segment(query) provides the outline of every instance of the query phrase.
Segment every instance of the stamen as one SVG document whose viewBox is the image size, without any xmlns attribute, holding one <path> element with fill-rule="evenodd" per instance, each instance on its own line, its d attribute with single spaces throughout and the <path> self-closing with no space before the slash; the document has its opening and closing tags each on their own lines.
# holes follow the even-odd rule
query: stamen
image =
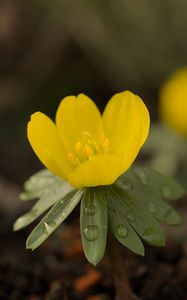
<svg viewBox="0 0 187 300">
<path fill-rule="evenodd" d="M 83 144 L 79 141 L 75 144 L 75 149 L 78 154 L 83 154 L 84 152 L 84 148 Z"/>
<path fill-rule="evenodd" d="M 81 165 L 81 163 L 79 159 L 80 158 L 76 158 L 76 163 L 77 165 Z"/>
<path fill-rule="evenodd" d="M 93 155 L 94 153 L 93 149 L 89 146 L 87 145 L 85 145 L 85 153 L 87 157 L 89 157 Z"/>
<path fill-rule="evenodd" d="M 102 144 L 102 150 L 105 152 L 103 153 L 107 153 L 109 150 L 109 139 L 107 138 L 105 138 L 104 142 Z"/>
<path fill-rule="evenodd" d="M 74 161 L 74 157 L 72 153 L 69 151 L 67 154 L 67 158 L 71 161 L 73 162 Z"/>
<path fill-rule="evenodd" d="M 100 153 L 101 152 L 100 147 L 99 147 L 97 142 L 95 140 L 93 144 L 95 149 L 97 153 Z"/>
<path fill-rule="evenodd" d="M 71 154 L 73 153 L 69 151 L 67 154 L 67 157 L 70 162 L 75 166 L 77 165 L 76 159 L 75 158 L 73 154 Z"/>
<path fill-rule="evenodd" d="M 104 136 L 104 134 L 103 134 L 99 136 L 92 135 L 89 131 L 85 131 L 81 133 L 81 138 L 75 143 L 74 150 L 70 151 L 68 151 L 67 156 L 67 157 L 72 164 L 76 167 L 82 164 L 88 160 L 92 159 L 94 155 L 97 155 L 103 153 L 103 154 L 108 153 L 109 149 L 109 139 Z"/>
</svg>

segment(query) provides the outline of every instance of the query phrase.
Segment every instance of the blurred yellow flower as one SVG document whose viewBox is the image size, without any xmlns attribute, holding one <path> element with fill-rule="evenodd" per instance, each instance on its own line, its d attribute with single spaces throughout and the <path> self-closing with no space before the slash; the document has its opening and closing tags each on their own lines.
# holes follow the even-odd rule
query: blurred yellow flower
<svg viewBox="0 0 187 300">
<path fill-rule="evenodd" d="M 174 129 L 180 133 L 187 136 L 187 67 L 178 70 L 173 74 L 171 76 L 166 82 L 163 86 L 160 93 L 160 105 L 159 109 L 160 111 L 160 115 L 163 121 L 170 127 Z"/>
<path fill-rule="evenodd" d="M 88 187 L 113 184 L 117 178 L 129 168 L 135 159 L 148 134 L 150 121 L 149 117 L 149 113 L 144 103 L 139 97 L 128 91 L 125 91 L 114 95 L 108 103 L 102 116 L 93 101 L 83 94 L 65 97 L 61 102 L 56 113 L 56 124 L 43 113 L 37 112 L 32 115 L 28 127 L 28 138 L 33 149 L 43 164 L 56 175 L 67 181 L 73 186 L 78 188 L 83 187 Z"/>
</svg>

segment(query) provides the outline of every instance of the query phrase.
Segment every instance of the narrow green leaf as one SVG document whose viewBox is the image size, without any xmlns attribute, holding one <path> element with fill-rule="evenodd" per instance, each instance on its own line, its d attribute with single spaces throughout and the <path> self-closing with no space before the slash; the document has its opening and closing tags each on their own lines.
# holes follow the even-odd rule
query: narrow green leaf
<svg viewBox="0 0 187 300">
<path fill-rule="evenodd" d="M 154 246 L 161 246 L 165 245 L 165 241 L 163 231 L 159 224 L 158 223 L 155 219 L 149 212 L 146 207 L 144 207 L 141 205 L 130 196 L 126 191 L 115 184 L 114 183 L 113 188 L 113 189 L 120 199 L 121 197 L 122 208 L 125 214 L 125 217 L 135 230 L 141 237 L 144 240 L 148 243 Z"/>
<path fill-rule="evenodd" d="M 39 189 L 46 186 L 55 181 L 56 176 L 48 170 L 47 169 L 43 169 L 34 174 L 25 182 L 24 187 L 26 191 L 32 191 L 38 189 Z"/>
<path fill-rule="evenodd" d="M 83 190 L 74 190 L 69 193 L 62 199 L 55 204 L 50 210 L 47 214 L 34 229 L 29 236 L 26 243 L 26 248 L 34 250 L 35 249 L 42 244 L 55 229 L 65 220 L 79 202 L 83 194 Z"/>
<path fill-rule="evenodd" d="M 135 201 L 144 208 L 144 207 L 160 221 L 171 225 L 180 225 L 182 222 L 181 216 L 169 205 L 167 201 L 162 200 L 161 196 L 158 192 L 158 189 L 156 189 L 152 186 L 149 184 L 144 183 L 147 179 L 146 180 L 144 176 L 144 181 L 143 185 L 142 182 L 138 179 L 134 173 L 135 172 L 128 172 L 128 176 L 125 177 L 125 175 L 116 182 L 116 184 L 127 192 L 134 200 Z M 139 172 L 139 167 L 138 170 Z"/>
<path fill-rule="evenodd" d="M 52 173 L 46 169 L 43 169 L 30 177 L 25 183 L 24 186 L 24 192 L 20 194 L 19 198 L 23 201 L 26 201 L 34 199 L 41 197 L 44 193 L 46 193 L 50 192 L 53 187 L 53 185 L 64 183 L 64 180 L 61 179 L 56 176 Z"/>
<path fill-rule="evenodd" d="M 185 190 L 184 189 L 180 184 L 170 177 L 156 171 L 143 167 L 131 167 L 128 172 L 124 173 L 119 179 L 119 181 L 123 182 L 126 186 L 128 184 L 133 185 L 137 183 L 141 183 L 141 185 L 143 185 L 152 192 L 156 193 L 158 196 L 164 200 L 174 200 L 181 197 L 185 194 Z"/>
<path fill-rule="evenodd" d="M 126 218 L 125 212 L 128 210 L 124 211 L 124 206 L 121 199 L 113 190 L 114 189 L 108 189 L 108 196 L 109 218 L 109 225 L 110 229 L 118 241 L 121 243 L 133 252 L 139 255 L 144 255 L 144 247 L 142 241 L 129 223 Z"/>
<path fill-rule="evenodd" d="M 108 218 L 107 209 L 106 194 L 104 188 L 98 187 L 100 188 L 88 188 L 85 193 L 82 199 L 81 204 L 80 224 L 81 234 L 82 241 L 85 255 L 89 262 L 95 265 L 101 260 L 105 252 L 106 245 L 107 229 Z"/>
<path fill-rule="evenodd" d="M 14 224 L 14 231 L 19 230 L 24 227 L 28 225 L 32 222 L 48 209 L 55 203 L 60 200 L 71 191 L 72 191 L 73 187 L 68 184 L 67 182 L 63 181 L 59 184 L 60 183 L 54 183 L 51 187 L 49 191 L 43 194 L 33 207 L 32 210 L 25 214 L 19 217 Z"/>
</svg>

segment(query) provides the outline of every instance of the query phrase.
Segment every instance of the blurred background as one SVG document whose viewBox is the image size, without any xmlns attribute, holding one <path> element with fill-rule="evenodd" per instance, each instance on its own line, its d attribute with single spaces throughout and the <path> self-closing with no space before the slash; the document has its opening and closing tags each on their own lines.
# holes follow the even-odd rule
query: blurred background
<svg viewBox="0 0 187 300">
<path fill-rule="evenodd" d="M 26 139 L 26 125 L 31 113 L 40 110 L 53 116 L 60 101 L 64 96 L 82 92 L 88 94 L 102 109 L 108 100 L 114 93 L 127 89 L 131 90 L 141 96 L 150 110 L 153 119 L 157 114 L 157 105 L 159 89 L 169 74 L 179 67 L 187 64 L 187 41 L 186 37 L 187 23 L 186 13 L 187 9 L 187 3 L 181 0 L 177 1 L 167 0 L 163 1 L 147 0 L 138 1 L 134 0 L 128 1 L 119 0 L 117 3 L 111 0 L 104 1 L 64 0 L 44 1 L 40 0 L 29 2 L 17 0 L 0 0 L 0 129 L 1 141 L 0 170 L 1 174 L 11 180 L 21 182 L 36 165 L 36 160 Z"/>
<path fill-rule="evenodd" d="M 119 1 L 107 0 L 55 0 L 51 1 L 45 0 L 22 1 L 18 0 L 0 0 L 0 138 L 1 142 L 0 151 L 0 213 L 6 221 L 3 225 L 9 232 L 16 217 L 27 208 L 28 204 L 19 203 L 17 197 L 26 178 L 42 167 L 31 149 L 26 136 L 26 125 L 32 113 L 39 110 L 53 117 L 60 100 L 65 96 L 82 92 L 91 97 L 102 110 L 109 99 L 114 93 L 128 89 L 142 97 L 150 110 L 152 121 L 159 121 L 158 106 L 159 90 L 170 74 L 179 68 L 187 65 L 187 1 L 179 0 L 140 0 Z M 142 155 L 151 164 L 162 167 L 168 152 L 176 142 L 175 133 L 168 136 L 168 132 L 161 134 L 162 129 L 156 130 L 153 142 L 149 142 Z M 150 158 L 154 149 L 159 144 L 157 153 L 164 152 L 164 158 Z M 175 162 L 173 168 L 165 169 L 173 175 L 178 167 Z M 176 151 L 175 161 L 180 161 L 179 146 Z M 167 164 L 171 166 L 173 156 Z M 183 182 L 186 182 L 186 178 L 183 174 Z M 184 159 L 184 153 L 180 156 Z M 175 142 L 167 143 L 171 140 Z"/>
</svg>

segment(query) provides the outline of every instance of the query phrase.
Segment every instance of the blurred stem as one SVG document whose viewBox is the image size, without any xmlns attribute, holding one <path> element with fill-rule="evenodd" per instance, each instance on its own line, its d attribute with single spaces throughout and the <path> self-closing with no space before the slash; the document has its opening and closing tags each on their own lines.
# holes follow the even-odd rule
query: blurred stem
<svg viewBox="0 0 187 300">
<path fill-rule="evenodd" d="M 118 242 L 115 240 L 113 236 L 109 233 L 107 244 L 107 253 L 110 260 L 111 267 L 113 276 L 114 277 L 114 281 L 116 292 L 116 296 L 115 300 L 133 300 L 137 299 L 133 296 L 133 293 L 130 286 L 128 277 L 127 275 L 125 266 L 124 261 L 121 255 Z"/>
</svg>

